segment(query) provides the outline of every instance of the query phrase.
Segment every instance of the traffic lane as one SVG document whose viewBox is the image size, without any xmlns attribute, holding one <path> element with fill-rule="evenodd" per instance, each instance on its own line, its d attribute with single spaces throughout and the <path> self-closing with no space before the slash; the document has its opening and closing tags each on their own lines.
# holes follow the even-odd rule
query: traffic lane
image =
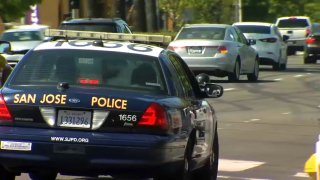
<svg viewBox="0 0 320 180">
<path fill-rule="evenodd" d="M 284 71 L 272 71 L 267 68 L 261 70 L 260 79 L 257 83 L 248 83 L 244 81 L 237 83 L 227 83 L 222 80 L 220 81 L 227 90 L 222 98 L 213 100 L 212 103 L 216 109 L 219 122 L 220 148 L 220 159 L 223 163 L 227 160 L 233 160 L 239 164 L 236 165 L 229 163 L 227 167 L 219 168 L 219 176 L 230 179 L 252 178 L 267 179 L 308 179 L 305 177 L 300 177 L 303 170 L 304 163 L 314 150 L 314 144 L 319 133 L 319 107 L 320 103 L 318 95 L 319 85 L 319 79 L 318 64 L 308 65 L 303 65 L 301 56 L 290 56 L 288 62 L 288 70 Z M 247 169 L 238 169 L 233 166 L 242 166 L 236 160 L 260 164 Z M 306 69 L 313 70 L 311 73 Z"/>
</svg>

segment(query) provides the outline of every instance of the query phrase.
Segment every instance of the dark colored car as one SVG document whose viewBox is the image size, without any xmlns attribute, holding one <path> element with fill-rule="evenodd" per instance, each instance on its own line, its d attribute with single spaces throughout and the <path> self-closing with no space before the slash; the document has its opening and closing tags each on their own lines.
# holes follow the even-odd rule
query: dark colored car
<svg viewBox="0 0 320 180">
<path fill-rule="evenodd" d="M 77 19 L 73 19 L 61 22 L 60 29 L 68 30 L 87 31 L 105 32 L 120 33 L 131 33 L 130 27 L 128 25 L 125 21 L 120 18 L 81 18 Z"/>
<path fill-rule="evenodd" d="M 44 43 L 29 51 L 17 65 L 0 91 L 0 177 L 8 180 L 23 172 L 28 172 L 32 180 L 50 180 L 55 179 L 58 173 L 67 175 L 88 176 L 108 175 L 117 176 L 134 176 L 153 177 L 159 179 L 184 179 L 188 177 L 192 179 L 217 179 L 219 148 L 216 114 L 212 106 L 206 99 L 220 97 L 223 92 L 222 86 L 208 82 L 209 76 L 202 74 L 196 78 L 182 59 L 176 53 L 152 45 L 118 41 L 84 40 L 58 40 Z M 76 33 L 78 38 L 100 36 L 92 32 L 74 33 L 68 32 L 69 36 Z M 148 35 L 140 41 L 146 41 Z"/>
<path fill-rule="evenodd" d="M 304 62 L 305 64 L 312 63 L 316 63 L 319 58 L 320 60 L 320 24 L 318 23 L 313 23 L 312 26 L 311 32 L 308 36 L 306 40 L 306 44 L 304 54 Z"/>
</svg>

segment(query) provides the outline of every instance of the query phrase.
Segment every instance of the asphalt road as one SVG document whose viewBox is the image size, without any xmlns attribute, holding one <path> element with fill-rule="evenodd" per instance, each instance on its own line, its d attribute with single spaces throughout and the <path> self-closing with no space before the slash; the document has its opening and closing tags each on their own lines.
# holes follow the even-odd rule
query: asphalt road
<svg viewBox="0 0 320 180">
<path fill-rule="evenodd" d="M 220 140 L 220 152 L 219 175 L 218 179 L 247 180 L 307 180 L 308 178 L 304 172 L 304 163 L 315 150 L 315 143 L 320 132 L 320 118 L 319 114 L 320 106 L 320 98 L 319 94 L 320 86 L 320 64 L 303 65 L 302 55 L 289 56 L 288 63 L 288 69 L 284 71 L 273 71 L 270 66 L 261 66 L 259 82 L 254 83 L 248 82 L 245 76 L 241 77 L 241 81 L 237 83 L 229 83 L 226 78 L 219 78 L 213 77 L 213 81 L 222 85 L 225 89 L 224 96 L 218 99 L 210 100 L 216 110 L 219 122 L 218 128 Z M 84 179 L 86 178 L 74 177 L 59 176 L 59 179 Z M 16 180 L 29 180 L 28 175 L 24 174 Z"/>
</svg>

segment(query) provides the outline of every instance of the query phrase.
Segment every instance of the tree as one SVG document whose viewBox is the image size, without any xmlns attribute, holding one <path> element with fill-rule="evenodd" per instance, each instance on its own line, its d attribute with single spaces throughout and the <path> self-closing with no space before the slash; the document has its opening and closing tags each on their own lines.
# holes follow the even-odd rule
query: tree
<svg viewBox="0 0 320 180">
<path fill-rule="evenodd" d="M 7 22 L 15 20 L 18 18 L 23 17 L 28 10 L 30 10 L 30 6 L 33 5 L 40 3 L 41 3 L 42 0 L 1 0 L 0 3 L 0 18 L 4 21 L 2 22 Z"/>
</svg>

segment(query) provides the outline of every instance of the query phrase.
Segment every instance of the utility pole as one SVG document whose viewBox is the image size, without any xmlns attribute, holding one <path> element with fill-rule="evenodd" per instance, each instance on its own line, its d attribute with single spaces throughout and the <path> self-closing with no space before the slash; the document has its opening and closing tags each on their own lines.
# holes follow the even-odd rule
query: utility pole
<svg viewBox="0 0 320 180">
<path fill-rule="evenodd" d="M 233 5 L 235 9 L 234 8 L 235 12 L 235 17 L 234 21 L 237 22 L 242 22 L 242 0 L 234 0 L 234 4 Z"/>
<path fill-rule="evenodd" d="M 242 0 L 238 0 L 238 16 L 239 14 L 238 19 L 239 17 L 238 22 L 242 22 Z"/>
</svg>

